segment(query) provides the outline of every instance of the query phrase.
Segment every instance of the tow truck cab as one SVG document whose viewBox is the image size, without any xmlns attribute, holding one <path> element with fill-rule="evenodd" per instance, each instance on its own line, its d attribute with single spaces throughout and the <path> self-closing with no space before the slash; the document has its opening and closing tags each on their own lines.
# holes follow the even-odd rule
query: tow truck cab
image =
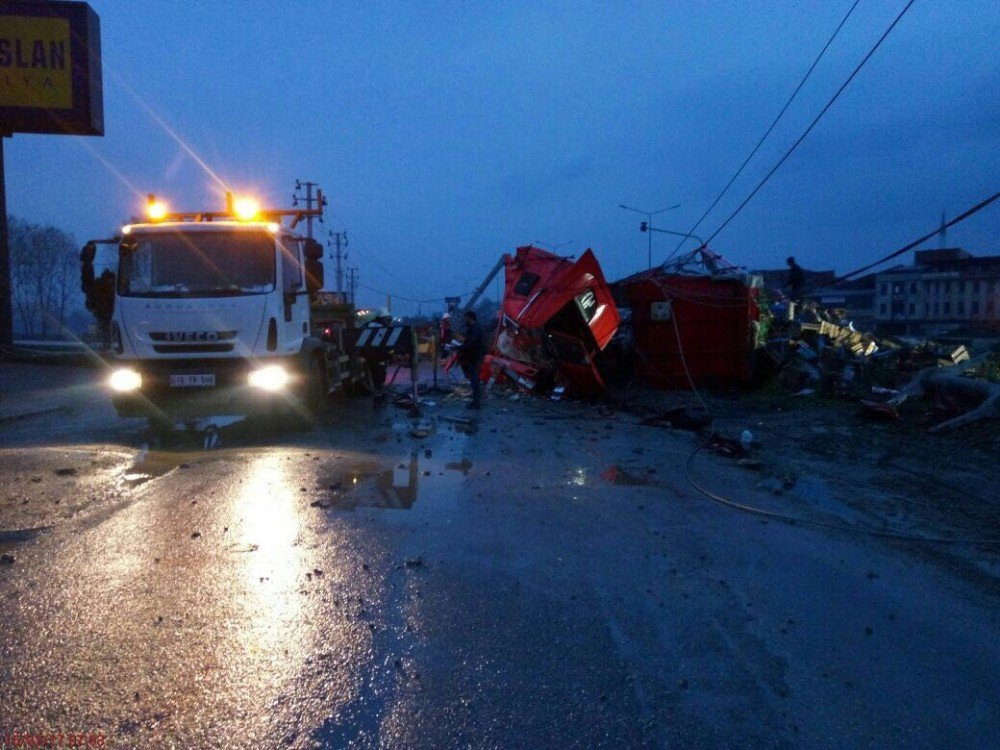
<svg viewBox="0 0 1000 750">
<path fill-rule="evenodd" d="M 144 416 L 166 422 L 209 415 L 243 415 L 277 409 L 303 410 L 312 400 L 324 398 L 330 390 L 329 367 L 331 356 L 340 362 L 342 351 L 311 331 L 310 300 L 323 285 L 322 246 L 275 221 L 165 221 L 124 227 L 120 244 L 114 310 L 111 322 L 111 350 L 115 365 L 111 378 L 114 405 L 120 416 Z"/>
</svg>

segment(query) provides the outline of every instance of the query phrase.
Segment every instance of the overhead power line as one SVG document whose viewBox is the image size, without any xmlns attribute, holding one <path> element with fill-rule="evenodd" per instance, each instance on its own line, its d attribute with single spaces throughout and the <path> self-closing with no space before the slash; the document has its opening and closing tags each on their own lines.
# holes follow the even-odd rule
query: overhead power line
<svg viewBox="0 0 1000 750">
<path fill-rule="evenodd" d="M 355 243 L 354 247 L 358 250 L 376 265 L 380 271 L 390 278 L 396 283 L 404 285 L 413 283 L 403 279 L 383 263 L 375 252 L 371 250 L 353 228 L 352 235 Z M 347 223 L 345 219 L 337 213 L 330 209 L 331 216 L 346 227 Z"/>
<path fill-rule="evenodd" d="M 473 290 L 466 290 L 464 293 L 456 295 L 448 295 L 437 297 L 420 299 L 394 294 L 391 292 L 373 287 L 359 282 L 358 286 L 372 292 L 390 297 L 394 300 L 397 300 L 420 304 L 445 301 L 450 296 L 454 296 L 465 297 L 472 293 Z"/>
<path fill-rule="evenodd" d="M 903 254 L 936 235 L 944 229 L 950 228 L 981 210 L 1000 198 L 999 191 L 948 222 L 899 249 L 867 265 L 836 278 L 831 284 L 837 284 L 873 268 Z"/>
<path fill-rule="evenodd" d="M 791 155 L 808 135 L 877 50 L 913 4 L 915 0 L 910 0 L 904 7 L 861 61 L 806 129 L 736 209 L 709 237 L 706 244 L 711 241 L 735 218 Z"/>
<path fill-rule="evenodd" d="M 796 98 L 800 91 L 808 80 L 822 58 L 850 17 L 861 0 L 855 0 L 854 2 L 812 63 L 780 111 L 725 186 L 689 231 L 692 235 L 724 196 L 771 133 Z M 667 260 L 674 256 L 687 239 L 681 239 Z"/>
</svg>

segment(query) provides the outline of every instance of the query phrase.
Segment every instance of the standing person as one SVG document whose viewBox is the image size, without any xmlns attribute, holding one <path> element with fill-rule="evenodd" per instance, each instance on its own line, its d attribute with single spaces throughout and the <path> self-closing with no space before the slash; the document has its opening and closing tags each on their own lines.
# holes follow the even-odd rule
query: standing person
<svg viewBox="0 0 1000 750">
<path fill-rule="evenodd" d="M 95 315 L 102 349 L 106 351 L 111 349 L 111 322 L 114 310 L 116 280 L 114 272 L 107 268 L 95 279 L 94 264 L 97 248 L 95 243 L 89 242 L 82 250 L 80 255 L 81 265 L 81 289 L 85 296 L 85 307 Z"/>
<path fill-rule="evenodd" d="M 795 302 L 801 302 L 803 290 L 805 283 L 805 275 L 803 270 L 797 263 L 793 256 L 789 256 L 785 261 L 789 268 L 787 279 L 787 289 L 791 300 Z"/>
<path fill-rule="evenodd" d="M 452 340 L 451 320 L 450 322 L 451 315 L 447 311 L 442 317 L 439 326 L 439 340 L 441 347 L 441 357 L 445 358 L 446 354 L 444 347 Z"/>
<path fill-rule="evenodd" d="M 482 331 L 478 323 L 476 314 L 470 310 L 464 313 L 465 331 L 464 340 L 456 347 L 463 372 L 469 380 L 472 390 L 472 400 L 468 407 L 474 409 L 481 409 L 481 385 L 480 374 L 486 350 Z"/>
<path fill-rule="evenodd" d="M 365 360 L 374 396 L 377 400 L 384 397 L 383 389 L 385 384 L 389 355 L 384 353 L 380 354 L 373 352 L 370 358 Z M 392 326 L 392 315 L 386 307 L 382 307 L 376 312 L 375 317 L 364 327 L 369 328 L 388 328 Z"/>
</svg>

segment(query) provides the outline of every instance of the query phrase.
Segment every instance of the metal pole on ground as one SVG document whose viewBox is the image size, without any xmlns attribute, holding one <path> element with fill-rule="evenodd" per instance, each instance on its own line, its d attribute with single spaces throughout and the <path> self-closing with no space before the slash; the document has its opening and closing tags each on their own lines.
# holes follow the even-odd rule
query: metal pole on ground
<svg viewBox="0 0 1000 750">
<path fill-rule="evenodd" d="M 415 328 L 411 326 L 411 368 L 412 404 L 411 415 L 416 416 L 420 415 L 419 403 L 418 384 L 419 355 L 417 334 Z"/>
<path fill-rule="evenodd" d="M 433 379 L 432 381 L 434 390 L 436 391 L 438 384 L 439 345 L 439 333 L 436 332 L 432 334 L 430 345 L 431 349 L 431 355 L 433 363 Z"/>
<path fill-rule="evenodd" d="M 5 187 L 4 160 L 4 139 L 10 135 L 0 133 L 0 346 L 8 351 L 13 345 L 13 323 L 11 293 L 11 274 L 8 227 Z"/>
</svg>

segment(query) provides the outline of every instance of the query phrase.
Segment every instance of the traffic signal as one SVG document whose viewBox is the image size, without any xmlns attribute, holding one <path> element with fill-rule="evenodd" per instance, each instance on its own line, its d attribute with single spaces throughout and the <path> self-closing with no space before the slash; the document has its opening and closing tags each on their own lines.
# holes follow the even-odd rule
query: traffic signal
<svg viewBox="0 0 1000 750">
<path fill-rule="evenodd" d="M 640 223 L 640 231 L 643 232 L 647 232 L 648 230 L 648 222 L 644 221 Z"/>
</svg>

